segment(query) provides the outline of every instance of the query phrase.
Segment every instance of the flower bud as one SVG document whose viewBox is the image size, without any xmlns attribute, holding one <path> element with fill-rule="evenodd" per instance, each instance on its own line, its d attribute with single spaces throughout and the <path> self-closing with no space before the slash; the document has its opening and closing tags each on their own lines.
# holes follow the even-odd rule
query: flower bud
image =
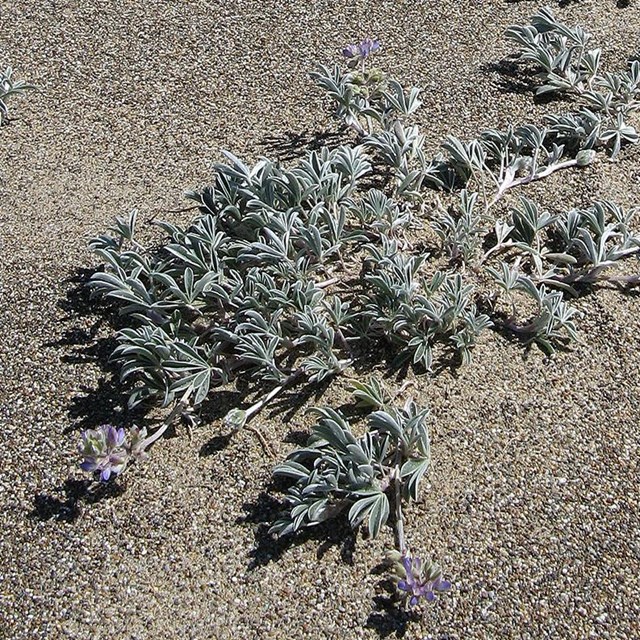
<svg viewBox="0 0 640 640">
<path fill-rule="evenodd" d="M 593 163 L 595 159 L 596 155 L 596 151 L 592 149 L 586 149 L 579 152 L 576 156 L 576 163 L 578 167 L 585 167 Z"/>
<path fill-rule="evenodd" d="M 224 419 L 224 425 L 228 428 L 235 432 L 243 428 L 247 420 L 247 416 L 245 411 L 236 407 L 227 413 Z"/>
</svg>

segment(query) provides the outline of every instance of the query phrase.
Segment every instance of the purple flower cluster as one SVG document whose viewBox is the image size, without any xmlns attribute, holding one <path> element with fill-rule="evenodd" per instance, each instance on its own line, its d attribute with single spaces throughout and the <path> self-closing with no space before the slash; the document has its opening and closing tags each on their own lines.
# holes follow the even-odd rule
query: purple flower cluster
<svg viewBox="0 0 640 640">
<path fill-rule="evenodd" d="M 123 428 L 116 429 L 113 425 L 105 424 L 95 429 L 86 430 L 82 435 L 82 440 L 79 450 L 84 459 L 80 466 L 84 471 L 93 472 L 99 471 L 101 480 L 108 481 L 112 474 L 117 475 L 124 469 L 129 457 L 125 444 L 125 432 Z"/>
<path fill-rule="evenodd" d="M 82 435 L 82 440 L 79 446 L 79 451 L 83 458 L 80 468 L 90 473 L 99 472 L 101 480 L 106 482 L 113 476 L 120 474 L 124 469 L 131 458 L 141 459 L 145 454 L 144 450 L 145 446 L 144 438 L 147 430 L 134 427 L 131 432 L 131 441 L 127 441 L 124 429 L 115 427 L 109 424 L 105 424 L 93 429 L 88 429 Z"/>
<path fill-rule="evenodd" d="M 448 590 L 451 586 L 450 582 L 442 578 L 440 569 L 437 564 L 431 562 L 423 563 L 419 557 L 412 557 L 406 554 L 401 557 L 402 574 L 405 575 L 397 582 L 397 588 L 401 591 L 405 592 L 409 600 L 409 606 L 413 607 L 418 604 L 420 598 L 424 597 L 426 601 L 433 601 L 435 597 L 436 592 L 442 592 Z"/>
<path fill-rule="evenodd" d="M 343 50 L 343 54 L 345 57 L 350 59 L 355 58 L 365 59 L 371 54 L 376 52 L 380 49 L 380 45 L 379 41 L 370 38 L 366 38 L 358 44 L 348 44 Z"/>
</svg>

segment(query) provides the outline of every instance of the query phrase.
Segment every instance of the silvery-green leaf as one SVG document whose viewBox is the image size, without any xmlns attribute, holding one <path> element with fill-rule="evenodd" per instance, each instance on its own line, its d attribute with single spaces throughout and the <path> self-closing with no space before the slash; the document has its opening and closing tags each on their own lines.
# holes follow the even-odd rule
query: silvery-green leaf
<svg viewBox="0 0 640 640">
<path fill-rule="evenodd" d="M 428 469 L 430 462 L 429 458 L 411 458 L 404 463 L 401 469 L 401 476 L 403 483 L 403 488 L 405 495 L 413 500 L 417 500 L 419 492 L 419 485 L 422 478 Z"/>
<path fill-rule="evenodd" d="M 368 420 L 371 429 L 375 429 L 385 433 L 389 433 L 399 439 L 402 435 L 402 427 L 396 417 L 385 411 L 375 411 L 369 415 Z"/>
<path fill-rule="evenodd" d="M 368 526 L 369 532 L 372 538 L 377 537 L 383 525 L 387 522 L 389 515 L 389 504 L 387 496 L 383 493 L 380 493 L 369 514 L 369 519 Z"/>
</svg>

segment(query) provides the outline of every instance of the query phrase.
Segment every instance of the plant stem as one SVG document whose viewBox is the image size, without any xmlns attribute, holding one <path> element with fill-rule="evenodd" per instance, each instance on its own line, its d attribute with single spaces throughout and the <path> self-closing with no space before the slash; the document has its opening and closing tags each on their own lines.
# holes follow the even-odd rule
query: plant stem
<svg viewBox="0 0 640 640">
<path fill-rule="evenodd" d="M 303 373 L 303 369 L 298 369 L 286 378 L 284 382 L 273 389 L 260 400 L 246 410 L 244 416 L 244 423 L 243 427 L 255 434 L 266 453 L 272 457 L 275 457 L 275 453 L 260 431 L 247 423 L 249 419 L 260 411 L 272 400 L 277 396 L 288 386 L 294 383 Z"/>
<path fill-rule="evenodd" d="M 479 264 L 481 265 L 485 263 L 488 259 L 490 257 L 494 254 L 501 251 L 505 250 L 514 246 L 514 242 L 508 241 L 496 245 L 488 250 L 482 257 Z"/>
<path fill-rule="evenodd" d="M 541 281 L 545 283 L 553 284 L 555 282 L 569 284 L 593 284 L 599 282 L 607 282 L 629 287 L 638 286 L 640 283 L 640 275 L 623 276 L 602 274 L 602 270 L 599 266 L 588 272 L 580 274 L 555 275 Z"/>
<path fill-rule="evenodd" d="M 169 416 L 164 420 L 162 424 L 153 434 L 148 437 L 141 443 L 140 448 L 143 451 L 161 437 L 167 429 L 173 422 L 177 416 L 183 412 L 187 408 L 189 397 L 193 391 L 193 387 L 189 387 L 181 399 L 177 402 Z"/>
<path fill-rule="evenodd" d="M 505 180 L 500 187 L 498 192 L 491 202 L 488 204 L 487 210 L 496 204 L 501 198 L 507 190 L 513 187 L 525 185 L 531 182 L 545 178 L 555 172 L 564 169 L 578 166 L 578 160 L 574 158 L 547 167 L 538 173 L 529 175 L 521 178 L 514 178 Z"/>
<path fill-rule="evenodd" d="M 356 116 L 352 116 L 352 117 L 345 120 L 347 126 L 355 131 L 357 135 L 363 137 L 367 136 L 369 132 L 368 132 L 362 127 L 358 121 Z"/>
<path fill-rule="evenodd" d="M 393 473 L 394 477 L 395 497 L 395 519 L 396 541 L 400 553 L 404 555 L 407 552 L 404 531 L 404 518 L 402 510 L 402 483 L 400 470 L 401 454 L 399 446 L 396 452 L 396 462 Z"/>
<path fill-rule="evenodd" d="M 339 282 L 339 278 L 335 277 L 334 277 L 316 284 L 314 285 L 319 289 L 323 289 L 328 287 L 338 282 Z"/>
<path fill-rule="evenodd" d="M 295 382 L 303 373 L 302 369 L 298 369 L 292 373 L 279 385 L 273 389 L 257 402 L 247 409 L 245 413 L 247 420 L 260 411 L 272 400 L 284 390 L 288 386 Z"/>
</svg>

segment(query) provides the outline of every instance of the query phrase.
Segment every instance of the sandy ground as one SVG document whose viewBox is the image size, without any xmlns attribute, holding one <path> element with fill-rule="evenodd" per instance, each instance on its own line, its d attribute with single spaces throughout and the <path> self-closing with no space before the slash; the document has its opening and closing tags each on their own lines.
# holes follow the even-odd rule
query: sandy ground
<svg viewBox="0 0 640 640">
<path fill-rule="evenodd" d="M 0 4 L 0 61 L 42 89 L 12 103 L 14 120 L 0 131 L 0 279 L 0 638 L 460 638 L 639 638 L 640 630 L 639 384 L 640 296 L 604 288 L 579 300 L 581 347 L 546 361 L 536 349 L 527 352 L 494 333 L 485 334 L 469 367 L 416 381 L 415 395 L 432 406 L 433 466 L 424 500 L 408 512 L 408 532 L 418 552 L 438 558 L 455 587 L 414 619 L 388 609 L 380 575 L 372 573 L 393 536 L 389 528 L 373 543 L 339 523 L 289 542 L 274 543 L 264 532 L 277 510 L 277 494 L 268 485 L 273 464 L 250 432 L 229 440 L 219 418 L 236 398 L 228 393 L 213 397 L 206 422 L 189 437 L 181 428 L 154 447 L 150 461 L 131 470 L 116 487 L 95 491 L 77 469 L 75 450 L 82 428 L 120 419 L 125 398 L 107 361 L 112 345 L 112 319 L 89 304 L 81 286 L 93 264 L 85 245 L 117 216 L 137 206 L 143 219 L 183 206 L 182 192 L 207 183 L 221 147 L 250 160 L 262 155 L 289 157 L 320 133 L 336 130 L 322 97 L 305 76 L 317 63 L 334 61 L 345 43 L 366 36 L 379 36 L 384 46 L 377 63 L 402 79 L 425 88 L 420 119 L 434 150 L 447 133 L 470 137 L 485 127 L 539 120 L 548 107 L 534 104 L 529 93 L 514 92 L 494 67 L 510 51 L 501 34 L 507 25 L 524 20 L 538 8 L 537 2 L 490 0 L 369 1 L 93 0 L 3 0 Z M 626 149 L 614 165 L 601 159 L 586 171 L 557 175 L 527 192 L 547 206 L 568 207 L 607 197 L 627 206 L 640 203 L 640 150 Z M 587 27 L 603 47 L 607 64 L 619 65 L 640 47 L 640 7 L 613 0 L 550 1 L 564 20 Z M 301 409 L 262 417 L 257 423 L 282 457 L 307 425 Z M 318 402 L 338 404 L 346 399 L 346 381 L 338 380 Z M 284 399 L 302 408 L 315 398 Z"/>
</svg>

